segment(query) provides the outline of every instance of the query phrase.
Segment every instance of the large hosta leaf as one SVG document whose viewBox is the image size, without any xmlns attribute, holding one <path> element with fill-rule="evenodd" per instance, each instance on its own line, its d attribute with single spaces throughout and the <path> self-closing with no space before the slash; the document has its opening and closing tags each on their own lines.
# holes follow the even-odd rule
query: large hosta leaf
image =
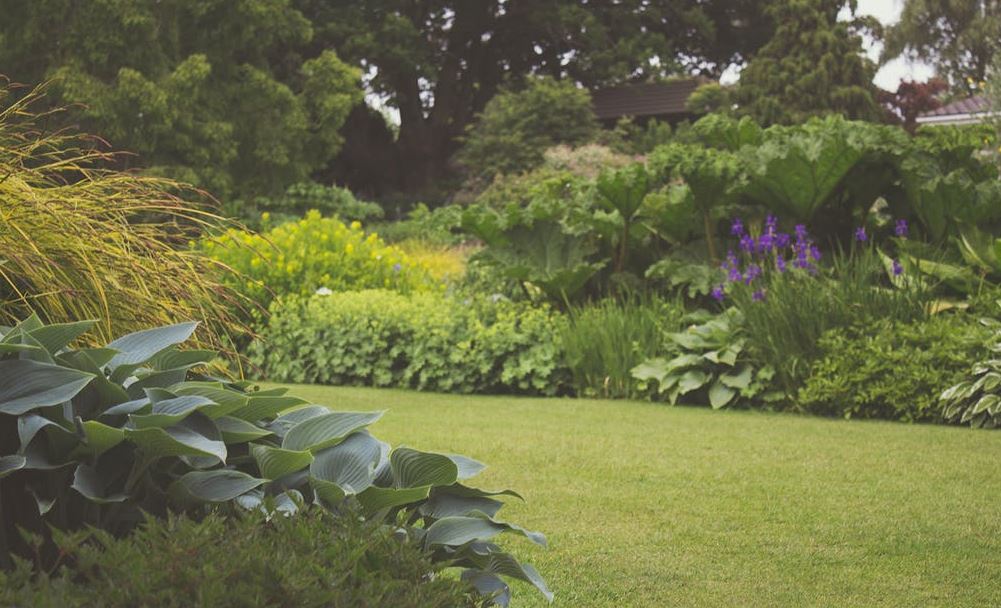
<svg viewBox="0 0 1001 608">
<path fill-rule="evenodd" d="M 135 332 L 121 337 L 110 343 L 106 346 L 120 352 L 108 363 L 108 367 L 113 370 L 123 366 L 135 366 L 145 362 L 166 349 L 187 340 L 193 333 L 197 326 L 197 322 L 188 322 Z"/>
<path fill-rule="evenodd" d="M 385 509 L 395 508 L 427 499 L 431 489 L 430 485 L 400 489 L 392 488 L 383 488 L 375 486 L 371 486 L 357 495 L 357 499 L 367 514 L 375 513 Z"/>
<path fill-rule="evenodd" d="M 317 452 L 315 459 L 310 466 L 310 478 L 335 484 L 345 494 L 358 494 L 372 485 L 375 478 L 375 469 L 379 462 L 383 444 L 364 431 L 353 434 L 338 445 Z"/>
<path fill-rule="evenodd" d="M 276 479 L 306 468 L 313 462 L 313 455 L 308 451 L 296 451 L 256 444 L 252 444 L 249 451 L 256 461 L 263 476 L 269 479 Z"/>
<path fill-rule="evenodd" d="M 264 484 L 266 480 L 255 478 L 240 471 L 230 470 L 188 472 L 170 486 L 169 493 L 174 499 L 183 502 L 223 502 L 232 500 Z"/>
<path fill-rule="evenodd" d="M 500 501 L 485 497 L 465 497 L 435 491 L 426 503 L 420 509 L 422 514 L 433 519 L 440 519 L 453 516 L 465 516 L 477 510 L 493 518 L 504 504 Z"/>
<path fill-rule="evenodd" d="M 50 353 L 55 354 L 95 325 L 95 321 L 78 321 L 80 322 L 50 324 L 28 332 L 36 340 Z"/>
<path fill-rule="evenodd" d="M 246 405 L 233 411 L 228 415 L 248 421 L 256 421 L 273 417 L 281 412 L 306 403 L 304 400 L 295 397 L 280 395 L 251 396 Z"/>
<path fill-rule="evenodd" d="M 409 448 L 401 447 L 393 451 L 390 460 L 396 487 L 403 488 L 428 485 L 433 486 L 448 486 L 455 483 L 458 479 L 458 467 L 452 459 L 445 455 L 419 451 Z"/>
<path fill-rule="evenodd" d="M 213 404 L 212 400 L 199 395 L 187 395 L 179 397 L 175 397 L 157 401 L 153 403 L 150 414 L 133 414 L 128 417 L 137 429 L 157 427 L 164 428 L 176 424 L 195 412 Z"/>
<path fill-rule="evenodd" d="M 533 585 L 551 603 L 553 599 L 553 594 L 535 568 L 528 564 L 522 564 L 508 553 L 497 551 L 484 555 L 471 557 L 480 569 L 480 571 L 514 578 L 525 581 Z"/>
<path fill-rule="evenodd" d="M 211 422 L 195 413 L 173 427 L 165 428 L 125 429 L 126 435 L 144 454 L 148 458 L 154 459 L 170 456 L 196 456 L 213 457 L 225 463 L 227 452 L 226 445 L 221 439 L 217 430 Z"/>
<path fill-rule="evenodd" d="M 332 412 L 306 420 L 292 427 L 284 437 L 282 447 L 291 450 L 305 450 L 316 451 L 335 445 L 352 433 L 376 421 L 384 414 L 380 412 Z"/>
<path fill-rule="evenodd" d="M 494 604 L 505 608 L 509 605 L 511 598 L 511 593 L 510 588 L 500 577 L 495 574 L 475 569 L 468 569 L 463 571 L 460 579 L 471 584 L 472 584 L 480 594 L 491 599 Z"/>
<path fill-rule="evenodd" d="M 0 457 L 0 479 L 24 468 L 27 462 L 25 457 L 21 455 L 9 455 L 7 456 Z"/>
<path fill-rule="evenodd" d="M 20 415 L 35 409 L 59 404 L 68 401 L 78 394 L 95 376 L 87 373 L 55 365 L 28 360 L 0 360 L 0 413 L 12 415 Z"/>
<path fill-rule="evenodd" d="M 125 433 L 123 429 L 110 426 L 94 420 L 83 421 L 78 419 L 77 425 L 84 437 L 84 441 L 77 449 L 77 455 L 98 456 L 125 440 Z"/>
<path fill-rule="evenodd" d="M 128 496 L 121 492 L 108 492 L 113 480 L 98 468 L 85 464 L 80 464 L 76 470 L 71 487 L 82 495 L 92 501 L 100 504 L 122 502 L 127 500 Z"/>
<path fill-rule="evenodd" d="M 548 544 L 544 536 L 540 533 L 527 530 L 514 524 L 494 520 L 485 513 L 474 512 L 469 515 L 463 516 L 453 516 L 440 519 L 430 526 L 425 537 L 425 546 L 430 547 L 437 545 L 458 546 L 473 541 L 484 541 L 503 532 L 512 532 L 524 536 L 533 542 L 544 547 Z"/>
<path fill-rule="evenodd" d="M 215 424 L 219 429 L 222 435 L 224 441 L 228 444 L 234 444 L 243 443 L 256 440 L 271 435 L 271 432 L 247 421 L 232 417 L 224 416 L 215 420 Z"/>
</svg>

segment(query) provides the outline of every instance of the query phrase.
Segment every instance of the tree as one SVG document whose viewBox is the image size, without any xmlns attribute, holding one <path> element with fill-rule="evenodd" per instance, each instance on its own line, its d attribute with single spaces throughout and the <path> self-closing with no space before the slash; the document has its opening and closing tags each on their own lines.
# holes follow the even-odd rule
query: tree
<svg viewBox="0 0 1001 608">
<path fill-rule="evenodd" d="M 587 88 L 687 72 L 717 76 L 731 64 L 742 61 L 768 38 L 772 26 L 753 0 L 712 0 L 696 3 L 685 0 L 622 0 L 618 2 L 581 2 L 577 0 L 366 0 L 296 0 L 296 5 L 317 28 L 313 48 L 335 48 L 340 56 L 359 63 L 366 72 L 367 84 L 400 113 L 400 131 L 396 143 L 396 187 L 413 191 L 448 173 L 448 159 L 456 152 L 466 128 L 502 86 L 531 74 L 571 80 Z"/>
<path fill-rule="evenodd" d="M 600 129 L 592 108 L 590 93 L 568 81 L 556 81 L 547 77 L 529 79 L 526 86 L 520 90 L 504 89 L 489 101 L 482 113 L 471 127 L 459 157 L 474 178 L 489 179 L 500 173 L 517 173 L 533 168 L 542 163 L 545 150 L 558 144 L 577 145 L 591 141 Z"/>
<path fill-rule="evenodd" d="M 942 78 L 932 78 L 926 82 L 906 81 L 901 81 L 895 93 L 879 90 L 878 95 L 879 101 L 886 107 L 895 119 L 900 121 L 908 132 L 913 133 L 917 127 L 917 117 L 922 113 L 941 108 L 942 102 L 939 96 L 948 89 L 948 83 Z"/>
<path fill-rule="evenodd" d="M 52 79 L 54 104 L 80 104 L 70 116 L 114 145 L 138 154 L 121 158 L 122 169 L 137 165 L 157 174 L 183 179 L 225 198 L 277 194 L 329 163 L 344 143 L 339 132 L 352 107 L 362 100 L 359 70 L 340 61 L 333 51 L 320 49 L 307 53 L 314 32 L 311 23 L 286 0 L 162 0 L 158 2 L 43 0 L 28 2 L 0 0 L 0 64 L 12 79 L 28 83 Z"/>
<path fill-rule="evenodd" d="M 778 0 L 769 5 L 767 11 L 777 25 L 774 35 L 742 71 L 735 96 L 741 110 L 763 124 L 802 122 L 810 117 L 836 113 L 852 119 L 879 120 L 882 114 L 876 101 L 875 87 L 872 83 L 876 66 L 863 55 L 860 30 L 873 25 L 869 20 L 838 21 L 838 14 L 846 3 L 842 0 Z M 854 12 L 854 2 L 848 2 L 849 8 Z"/>
<path fill-rule="evenodd" d="M 988 74 L 992 59 L 1001 47 L 1001 0 L 906 0 L 899 22 L 887 29 L 881 63 L 903 55 L 928 62 L 934 66 L 939 75 L 946 78 L 955 92 L 966 94 L 975 93 Z"/>
</svg>

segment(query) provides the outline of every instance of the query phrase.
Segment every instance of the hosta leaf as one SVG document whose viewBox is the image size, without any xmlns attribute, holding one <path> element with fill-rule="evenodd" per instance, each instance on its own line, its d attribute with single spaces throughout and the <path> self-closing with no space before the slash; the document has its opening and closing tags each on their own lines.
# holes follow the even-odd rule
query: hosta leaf
<svg viewBox="0 0 1001 608">
<path fill-rule="evenodd" d="M 108 489 L 113 480 L 106 477 L 99 469 L 86 464 L 80 464 L 76 469 L 71 487 L 79 493 L 93 502 L 101 504 L 123 502 L 129 497 L 123 493 L 109 493 Z"/>
<path fill-rule="evenodd" d="M 224 416 L 214 420 L 221 433 L 224 441 L 228 444 L 237 444 L 255 440 L 273 434 L 269 431 L 261 428 L 247 421 L 232 417 Z"/>
<path fill-rule="evenodd" d="M 453 516 L 440 519 L 434 523 L 428 528 L 424 541 L 426 547 L 430 549 L 437 545 L 458 546 L 474 541 L 482 541 L 487 540 L 507 530 L 505 526 L 482 517 L 470 516 Z"/>
<path fill-rule="evenodd" d="M 462 455 L 452 454 L 444 454 L 449 458 L 457 465 L 458 471 L 458 479 L 463 480 L 468 479 L 477 475 L 485 469 L 486 465 L 480 462 Z"/>
<path fill-rule="evenodd" d="M 187 473 L 170 485 L 169 492 L 172 497 L 180 502 L 223 502 L 232 500 L 264 484 L 265 480 L 256 478 L 239 471 L 223 469 L 210 471 L 196 471 Z"/>
<path fill-rule="evenodd" d="M 353 434 L 338 445 L 317 452 L 314 460 L 310 466 L 310 477 L 335 484 L 346 494 L 358 494 L 372 485 L 375 477 L 375 468 L 379 462 L 381 451 L 381 443 L 366 432 L 359 432 Z"/>
<path fill-rule="evenodd" d="M 469 569 L 462 571 L 461 580 L 472 584 L 481 595 L 492 599 L 493 604 L 506 608 L 510 605 L 511 593 L 509 586 L 498 576 L 492 573 L 474 569 Z"/>
<path fill-rule="evenodd" d="M 15 472 L 24 468 L 26 464 L 26 460 L 24 456 L 20 455 L 9 455 L 0 457 L 0 479 L 1 479 Z"/>
<path fill-rule="evenodd" d="M 971 413 L 974 415 L 982 413 L 1001 402 L 1001 397 L 993 394 L 987 394 L 980 398 L 971 410 Z"/>
<path fill-rule="evenodd" d="M 210 350 L 183 350 L 169 349 L 153 357 L 148 363 L 151 368 L 156 370 L 163 371 L 175 369 L 188 369 L 195 366 L 209 362 L 217 356 L 217 352 Z"/>
<path fill-rule="evenodd" d="M 533 585 L 550 603 L 553 599 L 553 594 L 535 568 L 528 564 L 522 564 L 507 552 L 490 552 L 487 556 L 479 556 L 473 560 L 480 567 L 481 571 L 514 578 L 525 581 Z"/>
<path fill-rule="evenodd" d="M 419 451 L 409 448 L 401 447 L 393 451 L 390 458 L 394 479 L 395 486 L 399 488 L 415 487 L 428 485 L 433 486 L 448 486 L 454 484 L 458 479 L 458 467 L 455 462 L 445 455 Z"/>
<path fill-rule="evenodd" d="M 662 358 L 655 358 L 643 362 L 631 369 L 631 376 L 639 380 L 655 380 L 660 384 L 668 373 L 668 369 L 666 360 Z"/>
<path fill-rule="evenodd" d="M 95 321 L 90 320 L 77 322 L 50 324 L 27 332 L 36 340 L 50 353 L 55 354 L 78 337 L 88 331 L 95 325 Z"/>
<path fill-rule="evenodd" d="M 719 379 L 712 383 L 708 392 L 711 407 L 714 409 L 719 409 L 727 405 L 733 398 L 736 394 L 736 390 L 727 386 Z"/>
<path fill-rule="evenodd" d="M 711 378 L 708 374 L 700 370 L 690 370 L 681 375 L 678 381 L 678 386 L 682 395 L 698 389 L 708 383 Z"/>
<path fill-rule="evenodd" d="M 169 387 L 171 391 L 179 395 L 199 395 L 207 398 L 214 403 L 200 411 L 213 420 L 225 416 L 231 416 L 235 412 L 248 405 L 250 398 L 246 395 L 231 389 L 226 388 L 222 383 L 202 382 L 183 382 Z M 258 418 L 246 418 L 251 422 L 255 422 Z"/>
<path fill-rule="evenodd" d="M 295 397 L 274 395 L 275 396 L 253 396 L 249 398 L 246 405 L 236 410 L 232 411 L 229 415 L 234 417 L 253 422 L 263 419 L 271 418 L 288 409 L 306 403 L 304 400 Z"/>
<path fill-rule="evenodd" d="M 488 497 L 505 495 L 512 496 L 521 500 L 524 500 L 522 496 L 516 492 L 510 489 L 498 490 L 486 490 L 465 486 L 459 483 L 448 486 L 435 488 L 435 494 L 444 493 L 461 497 Z"/>
<path fill-rule="evenodd" d="M 184 380 L 187 372 L 183 369 L 177 369 L 143 374 L 135 381 L 128 385 L 127 392 L 128 398 L 133 399 L 141 397 L 147 390 L 160 389 L 165 389 Z"/>
<path fill-rule="evenodd" d="M 94 420 L 83 421 L 78 419 L 78 427 L 84 435 L 84 443 L 77 448 L 80 453 L 95 456 L 99 455 L 117 445 L 125 439 L 125 433 L 123 429 L 115 428 Z"/>
<path fill-rule="evenodd" d="M 317 498 L 328 506 L 334 506 L 341 502 L 346 496 L 345 492 L 340 486 L 333 482 L 315 478 L 310 476 L 309 481 Z"/>
<path fill-rule="evenodd" d="M 107 364 L 112 371 L 121 366 L 133 366 L 142 364 L 164 350 L 170 347 L 188 340 L 197 326 L 197 322 L 188 322 L 139 331 L 121 337 L 106 345 L 120 352 Z"/>
<path fill-rule="evenodd" d="M 305 450 L 316 451 L 334 445 L 352 433 L 363 428 L 379 419 L 384 414 L 380 412 L 332 412 L 306 420 L 290 428 L 283 440 L 282 447 L 291 450 Z"/>
<path fill-rule="evenodd" d="M 189 395 L 157 401 L 153 405 L 149 414 L 131 414 L 128 419 L 134 424 L 136 429 L 156 427 L 163 428 L 174 425 L 200 409 L 213 404 L 208 398 L 197 395 Z"/>
<path fill-rule="evenodd" d="M 479 511 L 493 518 L 502 506 L 504 502 L 485 497 L 465 497 L 444 493 L 434 492 L 430 499 L 421 507 L 421 514 L 436 519 L 453 516 L 465 516 L 474 511 Z"/>
<path fill-rule="evenodd" d="M 262 475 L 269 479 L 276 479 L 306 468 L 313 462 L 313 455 L 308 451 L 296 451 L 256 444 L 250 444 L 250 452 L 257 463 Z"/>
<path fill-rule="evenodd" d="M 105 417 L 132 414 L 138 412 L 148 412 L 153 408 L 150 400 L 146 397 L 138 399 L 121 403 L 110 408 L 101 413 L 100 417 Z"/>
<path fill-rule="evenodd" d="M 356 496 L 366 513 L 371 514 L 382 510 L 406 505 L 427 499 L 431 489 L 431 485 L 400 489 L 390 488 L 382 488 L 375 486 L 371 486 Z"/>
<path fill-rule="evenodd" d="M 723 374 L 719 377 L 720 382 L 728 387 L 736 389 L 746 389 L 750 384 L 752 380 L 752 368 L 748 365 L 743 365 L 738 372 Z"/>
<path fill-rule="evenodd" d="M 126 437 L 142 450 L 147 458 L 155 459 L 170 456 L 199 456 L 214 457 L 221 462 L 225 462 L 227 453 L 225 442 L 211 436 L 210 430 L 218 432 L 209 420 L 198 420 L 198 414 L 194 414 L 175 426 L 167 428 L 125 429 Z"/>
<path fill-rule="evenodd" d="M 268 426 L 270 430 L 283 439 L 286 433 L 293 427 L 300 423 L 310 419 L 329 414 L 331 411 L 328 407 L 319 405 L 308 405 L 284 413 L 275 418 Z"/>
<path fill-rule="evenodd" d="M 95 376 L 76 370 L 54 365 L 27 360 L 0 360 L 0 413 L 12 415 L 20 415 L 35 409 L 59 404 L 68 401 L 78 394 Z"/>
</svg>

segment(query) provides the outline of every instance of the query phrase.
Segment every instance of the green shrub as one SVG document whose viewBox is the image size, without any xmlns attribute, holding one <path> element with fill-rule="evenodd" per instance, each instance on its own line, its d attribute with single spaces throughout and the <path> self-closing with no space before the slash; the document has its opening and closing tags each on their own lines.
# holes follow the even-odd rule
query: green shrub
<svg viewBox="0 0 1001 608">
<path fill-rule="evenodd" d="M 572 375 L 575 392 L 579 395 L 621 398 L 635 398 L 643 392 L 638 389 L 638 381 L 631 375 L 631 370 L 642 362 L 661 354 L 664 349 L 665 333 L 680 330 L 681 308 L 658 300 L 643 301 L 632 297 L 623 300 L 605 299 L 595 304 L 571 308 L 561 337 L 568 367 Z"/>
<path fill-rule="evenodd" d="M 963 375 L 961 381 L 942 392 L 940 398 L 943 409 L 942 415 L 946 420 L 957 423 L 968 424 L 975 428 L 996 428 L 1001 426 L 1001 359 L 997 359 L 997 353 L 1001 353 L 1001 323 L 992 319 L 982 321 L 984 325 L 994 330 L 993 340 L 989 340 L 988 353 L 980 352 L 978 357 L 970 357 L 977 362 Z"/>
<path fill-rule="evenodd" d="M 280 225 L 262 234 L 255 234 L 231 228 L 220 237 L 202 240 L 201 247 L 208 255 L 235 271 L 238 276 L 229 278 L 233 288 L 266 307 L 273 297 L 291 294 L 307 295 L 324 288 L 333 291 L 373 288 L 385 288 L 405 292 L 432 289 L 435 284 L 424 268 L 411 260 L 396 247 L 388 246 L 374 233 L 366 235 L 358 221 L 347 225 L 335 218 L 323 218 L 318 211 L 311 211 L 300 220 Z"/>
<path fill-rule="evenodd" d="M 521 90 L 503 90 L 490 100 L 474 124 L 470 126 L 460 158 L 473 177 L 489 180 L 497 174 L 516 173 L 531 169 L 541 164 L 545 150 L 559 144 L 577 145 L 590 141 L 598 134 L 599 126 L 592 109 L 590 95 L 586 89 L 579 88 L 570 80 L 557 81 L 550 78 L 531 78 Z"/>
<path fill-rule="evenodd" d="M 545 308 L 481 297 L 462 300 L 437 293 L 403 295 L 383 290 L 366 290 L 291 300 L 276 304 L 259 340 L 252 344 L 248 355 L 267 377 L 275 381 L 405 387 L 448 392 L 507 392 L 541 394 L 555 394 L 563 388 L 565 377 L 558 337 L 563 320 Z"/>
<path fill-rule="evenodd" d="M 456 229 L 461 225 L 462 207 L 454 204 L 430 209 L 423 203 L 419 203 L 409 211 L 405 219 L 393 222 L 385 222 L 372 226 L 387 242 L 392 243 L 408 240 L 416 239 L 438 245 L 445 246 L 458 245 L 467 238 L 463 235 L 456 233 Z"/>
<path fill-rule="evenodd" d="M 356 506 L 363 515 L 403 526 L 435 560 L 466 569 L 465 576 L 481 589 L 507 588 L 496 572 L 528 581 L 550 595 L 537 573 L 486 540 L 511 531 L 544 546 L 545 537 L 492 518 L 504 504 L 493 497 L 511 492 L 483 492 L 465 484 L 485 466 L 462 456 L 429 453 L 403 447 L 394 449 L 370 435 L 365 428 L 384 412 L 338 412 L 285 395 L 285 389 L 247 392 L 247 383 L 230 383 L 196 371 L 216 355 L 211 350 L 180 351 L 175 348 L 196 330 L 193 322 L 126 334 L 100 349 L 71 349 L 66 347 L 95 324 L 88 322 L 45 326 L 32 317 L 0 334 L 0 559 L 0 566 L 10 565 L 10 555 L 36 555 L 43 567 L 59 557 L 44 536 L 52 529 L 72 531 L 91 525 L 117 534 L 128 532 L 145 514 L 164 516 L 168 508 L 200 514 L 207 506 L 234 501 L 249 510 L 271 501 L 284 512 L 294 513 L 305 498 L 336 511 L 345 506 Z M 21 528 L 42 536 L 44 553 L 39 554 L 18 534 Z"/>
<path fill-rule="evenodd" d="M 227 518 L 215 513 L 199 521 L 177 517 L 147 520 L 130 535 L 120 539 L 101 531 L 62 536 L 57 539 L 66 567 L 48 575 L 35 576 L 31 563 L 23 561 L 10 573 L 0 572 L 0 605 L 45 608 L 126 608 L 138 606 L 182 607 L 193 606 L 233 607 L 264 606 L 328 607 L 333 606 L 385 606 L 418 608 L 476 606 L 472 588 L 453 578 L 439 576 L 442 566 L 434 564 L 415 542 L 401 542 L 390 527 L 361 519 L 349 511 L 339 518 L 314 507 L 295 517 L 274 516 L 267 519 L 256 513 Z"/>
<path fill-rule="evenodd" d="M 871 321 L 863 325 L 826 331 L 817 343 L 823 356 L 811 366 L 809 376 L 798 394 L 797 403 L 805 412 L 849 418 L 880 418 L 912 422 L 941 421 L 943 417 L 938 399 L 943 390 L 961 380 L 972 361 L 983 351 L 990 332 L 967 315 L 942 313 L 925 320 L 906 323 L 886 319 Z"/>
<path fill-rule="evenodd" d="M 227 206 L 231 214 L 238 217 L 247 225 L 256 229 L 279 225 L 286 222 L 299 219 L 312 210 L 317 210 L 325 217 L 336 217 L 343 221 L 367 221 L 383 217 L 383 209 L 376 203 L 358 200 L 348 189 L 335 186 L 327 186 L 313 182 L 302 182 L 290 185 L 281 197 L 257 197 L 251 202 L 239 201 Z"/>
<path fill-rule="evenodd" d="M 691 325 L 681 331 L 667 335 L 670 348 L 666 349 L 672 358 L 655 358 L 636 366 L 632 371 L 633 377 L 656 389 L 658 395 L 665 395 L 671 405 L 681 402 L 702 405 L 708 402 L 713 409 L 726 407 L 756 405 L 776 401 L 781 395 L 769 389 L 775 371 L 769 366 L 756 366 L 749 358 L 745 349 L 746 339 L 743 334 L 743 317 L 737 309 L 731 308 L 716 316 L 701 310 L 690 314 L 681 320 Z"/>
</svg>

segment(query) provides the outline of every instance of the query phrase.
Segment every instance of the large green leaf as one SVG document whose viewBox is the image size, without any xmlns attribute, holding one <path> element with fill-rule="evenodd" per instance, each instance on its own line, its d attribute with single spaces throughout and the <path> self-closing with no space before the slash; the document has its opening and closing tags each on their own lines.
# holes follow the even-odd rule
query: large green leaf
<svg viewBox="0 0 1001 608">
<path fill-rule="evenodd" d="M 0 360 L 0 413 L 12 415 L 20 415 L 38 408 L 61 404 L 72 399 L 95 377 L 91 374 L 55 365 L 28 360 Z"/>
<path fill-rule="evenodd" d="M 122 366 L 136 366 L 145 362 L 164 350 L 189 339 L 197 327 L 197 322 L 188 322 L 139 331 L 120 337 L 106 346 L 120 352 L 107 364 L 112 371 Z"/>
<path fill-rule="evenodd" d="M 458 479 L 458 467 L 452 459 L 445 455 L 420 451 L 404 447 L 400 447 L 392 452 L 390 459 L 395 487 L 404 488 L 424 486 L 448 486 L 454 484 Z"/>
<path fill-rule="evenodd" d="M 223 469 L 210 471 L 196 471 L 187 473 L 172 484 L 169 489 L 171 497 L 181 502 L 225 502 L 236 498 L 264 484 L 265 480 L 256 478 L 239 471 Z"/>
<path fill-rule="evenodd" d="M 444 454 L 449 458 L 457 465 L 458 471 L 458 479 L 463 480 L 468 479 L 477 475 L 485 469 L 486 465 L 480 462 L 466 456 L 455 454 Z"/>
<path fill-rule="evenodd" d="M 253 422 L 263 419 L 271 418 L 287 409 L 307 403 L 303 400 L 295 397 L 274 395 L 270 396 L 251 396 L 246 405 L 228 414 L 234 417 Z"/>
<path fill-rule="evenodd" d="M 178 395 L 199 395 L 207 398 L 214 402 L 200 411 L 213 420 L 225 416 L 229 416 L 247 406 L 251 398 L 244 394 L 226 387 L 221 382 L 183 382 L 169 387 L 171 391 Z M 262 417 L 246 419 L 253 422 Z"/>
<path fill-rule="evenodd" d="M 95 325 L 95 321 L 80 321 L 78 322 L 51 324 L 35 329 L 28 333 L 43 346 L 48 352 L 55 354 L 78 337 L 86 332 Z"/>
<path fill-rule="evenodd" d="M 225 442 L 230 445 L 252 441 L 271 435 L 270 431 L 261 428 L 251 423 L 241 419 L 227 416 L 223 416 L 214 420 L 216 425 L 219 429 Z"/>
<path fill-rule="evenodd" d="M 0 479 L 24 468 L 27 462 L 24 456 L 20 455 L 9 455 L 0 457 Z"/>
<path fill-rule="evenodd" d="M 711 384 L 708 393 L 711 407 L 714 409 L 719 409 L 727 405 L 736 395 L 737 391 L 727 385 L 719 379 L 718 379 Z"/>
<path fill-rule="evenodd" d="M 153 403 L 150 414 L 130 414 L 129 419 L 137 429 L 156 427 L 163 428 L 176 424 L 193 413 L 213 404 L 212 400 L 199 395 L 185 395 L 185 396 L 170 398 Z"/>
<path fill-rule="evenodd" d="M 441 519 L 445 517 L 469 515 L 472 511 L 479 511 L 491 517 L 495 516 L 504 503 L 488 497 L 466 497 L 435 491 L 427 502 L 421 508 L 421 514 L 434 519 Z"/>
<path fill-rule="evenodd" d="M 485 555 L 474 555 L 470 558 L 479 567 L 481 571 L 514 578 L 525 581 L 533 585 L 550 603 L 553 599 L 553 594 L 537 571 L 531 565 L 518 562 L 514 557 L 507 553 L 498 551 L 492 551 Z"/>
<path fill-rule="evenodd" d="M 196 456 L 213 457 L 225 463 L 227 452 L 225 443 L 213 435 L 218 435 L 218 431 L 211 422 L 195 413 L 176 425 L 168 428 L 125 429 L 127 438 L 141 450 L 147 458 L 154 459 L 170 456 Z"/>
<path fill-rule="evenodd" d="M 374 438 L 366 432 L 362 431 L 353 434 L 338 445 L 318 451 L 310 467 L 310 478 L 336 484 L 344 494 L 358 494 L 371 486 L 375 478 L 375 470 L 382 452 L 382 443 Z"/>
<path fill-rule="evenodd" d="M 110 426 L 94 420 L 83 421 L 78 419 L 77 425 L 84 437 L 84 443 L 78 447 L 79 453 L 88 455 L 92 457 L 103 453 L 117 445 L 125 439 L 125 433 L 123 429 Z"/>
<path fill-rule="evenodd" d="M 250 452 L 257 463 L 262 475 L 269 479 L 277 479 L 286 475 L 305 469 L 313 462 L 313 455 L 308 451 L 296 451 L 256 444 L 250 444 Z"/>
<path fill-rule="evenodd" d="M 500 577 L 495 574 L 476 569 L 468 569 L 463 571 L 461 576 L 461 580 L 473 585 L 476 590 L 484 597 L 490 598 L 492 604 L 507 608 L 510 602 L 511 596 L 510 588 Z"/>
<path fill-rule="evenodd" d="M 392 488 L 383 488 L 375 486 L 371 486 L 356 496 L 366 513 L 370 514 L 378 512 L 384 509 L 389 509 L 421 501 L 427 499 L 431 489 L 431 485 L 400 489 Z"/>
<path fill-rule="evenodd" d="M 80 464 L 76 469 L 71 487 L 79 493 L 93 502 L 101 504 L 123 502 L 129 497 L 125 494 L 120 492 L 109 493 L 109 488 L 113 481 L 98 468 L 85 464 Z"/>
<path fill-rule="evenodd" d="M 474 541 L 485 541 L 508 530 L 505 526 L 482 517 L 470 516 L 453 516 L 440 519 L 431 525 L 427 530 L 424 541 L 426 547 L 430 549 L 437 545 L 458 546 Z"/>
<path fill-rule="evenodd" d="M 291 450 L 309 450 L 314 452 L 336 444 L 352 433 L 363 428 L 376 421 L 382 416 L 384 412 L 332 412 L 303 421 L 290 428 L 283 441 L 282 447 Z"/>
</svg>

